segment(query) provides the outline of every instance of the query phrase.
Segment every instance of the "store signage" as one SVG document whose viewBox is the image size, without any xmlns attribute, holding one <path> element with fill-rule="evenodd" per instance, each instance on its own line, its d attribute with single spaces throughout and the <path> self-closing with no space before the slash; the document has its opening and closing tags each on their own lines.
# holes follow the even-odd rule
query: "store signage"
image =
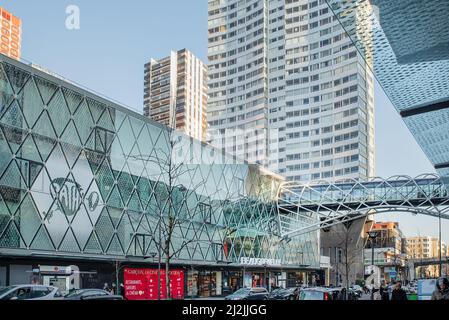
<svg viewBox="0 0 449 320">
<path fill-rule="evenodd" d="M 31 188 L 32 195 L 42 220 L 55 246 L 58 248 L 66 236 L 71 234 L 66 231 L 70 228 L 81 248 L 84 248 L 93 231 L 93 227 L 98 221 L 104 205 L 98 186 L 87 159 L 84 154 L 79 155 L 78 153 L 70 150 L 65 150 L 65 156 L 62 154 L 62 150 L 57 146 L 47 161 L 45 167 L 40 171 Z M 33 228 L 33 224 L 26 221 L 21 226 L 21 232 L 25 233 Z M 65 157 L 66 157 L 76 163 L 70 168 Z M 77 159 L 76 162 L 72 159 Z"/>
<path fill-rule="evenodd" d="M 128 300 L 158 300 L 158 269 L 139 269 L 125 268 L 124 273 L 124 279 L 125 295 Z M 184 299 L 184 271 L 180 270 L 170 270 L 170 277 L 171 299 Z M 161 288 L 161 299 L 166 299 L 167 295 L 167 290 L 165 280 L 165 270 L 160 270 L 161 278 L 160 282 Z"/>
<path fill-rule="evenodd" d="M 396 272 L 396 268 L 394 267 L 385 267 L 384 269 L 384 273 L 394 273 Z"/>
<path fill-rule="evenodd" d="M 281 266 L 281 264 L 282 264 L 280 259 L 273 259 L 261 258 L 257 258 L 241 257 L 240 262 L 243 265 L 262 266 L 266 265 L 267 266 Z"/>
<path fill-rule="evenodd" d="M 70 266 L 66 267 L 56 266 L 39 266 L 38 272 L 43 273 L 48 273 L 65 274 L 69 274 L 69 276 L 72 272 L 72 270 Z"/>
<path fill-rule="evenodd" d="M 418 281 L 418 288 L 417 292 L 418 296 L 418 300 L 431 300 L 432 295 L 435 290 L 436 290 L 437 286 L 437 280 L 435 279 L 421 279 L 419 280 Z"/>
<path fill-rule="evenodd" d="M 80 184 L 70 179 L 61 178 L 57 178 L 51 181 L 50 190 L 49 190 L 53 200 L 60 200 L 56 202 L 57 205 L 55 210 L 47 215 L 48 221 L 55 211 L 58 211 L 67 216 L 72 216 L 76 214 L 85 199 L 86 208 L 91 212 L 97 209 L 99 203 L 100 197 L 98 192 L 92 191 L 86 195 Z"/>
</svg>

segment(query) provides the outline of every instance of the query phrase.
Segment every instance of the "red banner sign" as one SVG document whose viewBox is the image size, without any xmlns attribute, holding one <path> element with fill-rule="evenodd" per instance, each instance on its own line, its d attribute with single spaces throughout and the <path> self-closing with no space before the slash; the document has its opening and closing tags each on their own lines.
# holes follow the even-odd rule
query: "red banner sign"
<svg viewBox="0 0 449 320">
<path fill-rule="evenodd" d="M 158 300 L 158 269 L 139 269 L 125 268 L 124 273 L 124 279 L 125 295 L 128 300 Z M 180 270 L 170 270 L 170 276 L 171 298 L 174 299 L 184 299 L 184 271 Z M 167 299 L 167 290 L 165 280 L 165 270 L 161 270 L 161 279 L 160 283 L 161 287 L 161 299 Z"/>
</svg>

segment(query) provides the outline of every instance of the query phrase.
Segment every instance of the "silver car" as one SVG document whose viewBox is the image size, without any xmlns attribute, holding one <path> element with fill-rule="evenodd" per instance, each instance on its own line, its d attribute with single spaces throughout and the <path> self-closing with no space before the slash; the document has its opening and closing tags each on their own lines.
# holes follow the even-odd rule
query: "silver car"
<svg viewBox="0 0 449 320">
<path fill-rule="evenodd" d="M 0 300 L 51 300 L 63 298 L 60 292 L 58 288 L 50 286 L 38 285 L 14 285 L 11 286 L 0 288 Z"/>
</svg>

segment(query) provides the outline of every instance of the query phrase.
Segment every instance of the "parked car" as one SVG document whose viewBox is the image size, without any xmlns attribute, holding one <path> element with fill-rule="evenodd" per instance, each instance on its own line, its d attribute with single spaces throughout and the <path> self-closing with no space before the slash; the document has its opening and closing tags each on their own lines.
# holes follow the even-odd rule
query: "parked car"
<svg viewBox="0 0 449 320">
<path fill-rule="evenodd" d="M 13 285 L 0 289 L 0 300 L 48 300 L 61 299 L 62 295 L 58 288 L 52 286 L 36 285 Z"/>
<path fill-rule="evenodd" d="M 267 300 L 268 298 L 269 293 L 268 292 L 265 288 L 261 288 L 257 287 L 258 288 L 243 288 L 238 290 L 232 294 L 225 297 L 225 300 Z"/>
<path fill-rule="evenodd" d="M 357 300 L 361 298 L 362 296 L 362 292 L 354 289 L 355 288 L 349 288 L 348 294 L 347 295 L 346 300 Z"/>
<path fill-rule="evenodd" d="M 117 300 L 124 300 L 124 298 L 122 296 L 118 295 L 109 295 L 105 296 L 88 296 L 82 299 L 84 301 L 90 301 L 90 300 L 94 301 L 101 300 L 99 301 Z"/>
<path fill-rule="evenodd" d="M 346 288 L 342 287 L 335 287 L 328 289 L 328 291 L 331 295 L 332 294 L 333 299 L 331 300 L 347 300 L 350 293 L 346 294 Z"/>
<path fill-rule="evenodd" d="M 112 296 L 111 295 L 110 293 L 104 290 L 96 289 L 77 289 L 67 294 L 64 298 L 64 300 L 91 300 L 95 298 L 108 297 Z"/>
<path fill-rule="evenodd" d="M 306 288 L 302 289 L 299 295 L 299 300 L 322 300 L 320 301 L 335 300 L 334 295 L 331 289 L 330 288 L 316 287 L 314 288 Z"/>
<path fill-rule="evenodd" d="M 353 285 L 350 289 L 352 289 L 352 290 L 357 296 L 359 299 L 363 294 L 363 288 L 361 286 L 357 285 Z"/>
<path fill-rule="evenodd" d="M 292 288 L 279 288 L 272 291 L 268 296 L 268 300 L 297 300 L 298 298 L 299 290 L 301 289 L 294 287 Z"/>
<path fill-rule="evenodd" d="M 358 300 L 353 290 L 350 289 L 347 293 L 346 288 L 342 287 L 311 287 L 302 289 L 299 296 L 299 300 Z"/>
</svg>

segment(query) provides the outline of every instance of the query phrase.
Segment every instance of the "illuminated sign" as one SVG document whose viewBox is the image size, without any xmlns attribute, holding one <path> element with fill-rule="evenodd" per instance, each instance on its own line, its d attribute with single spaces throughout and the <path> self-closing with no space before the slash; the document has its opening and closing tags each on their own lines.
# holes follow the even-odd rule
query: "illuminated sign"
<svg viewBox="0 0 449 320">
<path fill-rule="evenodd" d="M 240 259 L 240 263 L 243 265 L 263 266 L 279 266 L 283 263 L 281 263 L 281 259 L 275 259 L 259 258 L 255 258 L 243 257 Z"/>
<path fill-rule="evenodd" d="M 159 286 L 158 277 L 159 270 L 155 269 L 139 269 L 125 268 L 124 273 L 124 281 L 125 295 L 128 300 L 158 300 L 158 284 Z M 170 277 L 171 299 L 184 299 L 184 271 L 180 270 L 170 270 Z M 161 299 L 167 299 L 167 289 L 165 281 L 165 270 L 160 270 L 160 292 Z"/>
</svg>

